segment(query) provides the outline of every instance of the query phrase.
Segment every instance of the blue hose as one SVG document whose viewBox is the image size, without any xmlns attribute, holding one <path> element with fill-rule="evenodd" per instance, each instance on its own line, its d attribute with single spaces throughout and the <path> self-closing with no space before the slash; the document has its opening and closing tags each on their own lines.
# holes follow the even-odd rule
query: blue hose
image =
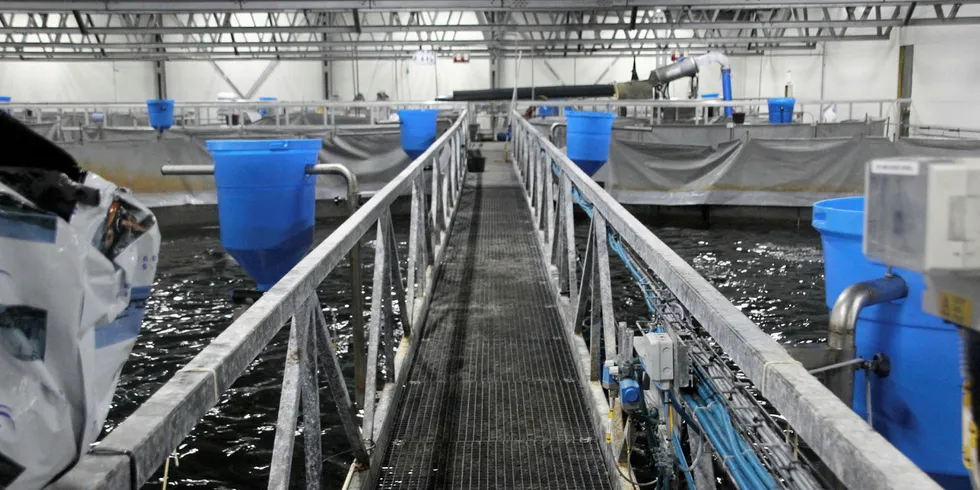
<svg viewBox="0 0 980 490">
<path fill-rule="evenodd" d="M 699 381 L 696 395 L 684 395 L 684 399 L 690 407 L 694 407 L 694 418 L 698 421 L 704 436 L 711 442 L 735 481 L 740 488 L 766 489 L 776 489 L 776 483 L 746 442 L 736 432 L 723 403 L 709 383 L 705 374 L 698 369 Z M 610 247 L 620 258 L 642 290 L 645 302 L 651 314 L 656 312 L 654 301 L 656 294 L 630 258 L 621 242 L 611 231 L 607 237 Z M 591 218 L 593 214 L 593 205 L 584 199 L 578 189 L 573 186 L 572 195 L 577 205 Z M 722 70 L 725 100 L 731 100 L 731 89 L 730 70 Z M 676 433 L 671 433 L 674 449 L 681 464 L 686 467 L 687 463 L 678 439 Z M 693 478 L 690 472 L 684 472 L 689 489 L 695 489 Z M 552 170 L 556 175 L 560 175 L 560 168 L 552 161 Z M 664 401 L 670 399 L 676 404 L 669 393 L 661 392 Z M 732 107 L 726 107 L 726 115 L 731 116 Z M 662 327 L 658 326 L 657 330 L 662 332 Z"/>
<path fill-rule="evenodd" d="M 676 431 L 671 427 L 671 436 L 675 453 L 682 468 L 687 468 L 689 467 L 678 437 Z M 685 471 L 683 473 L 688 486 L 689 490 L 696 490 L 696 485 L 690 471 Z M 667 399 L 663 397 L 663 393 L 661 397 L 665 400 L 664 405 L 664 413 L 667 413 Z"/>
<path fill-rule="evenodd" d="M 732 96 L 731 75 L 731 69 L 722 69 L 721 73 L 722 75 L 723 100 L 728 101 L 733 100 Z M 724 112 L 727 117 L 732 117 L 733 113 L 733 107 L 729 106 L 726 106 Z"/>
</svg>

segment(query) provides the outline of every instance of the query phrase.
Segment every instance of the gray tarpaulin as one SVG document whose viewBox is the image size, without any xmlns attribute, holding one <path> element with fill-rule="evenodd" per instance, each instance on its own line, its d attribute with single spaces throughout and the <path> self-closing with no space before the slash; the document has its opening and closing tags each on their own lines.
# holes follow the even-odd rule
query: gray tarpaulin
<svg viewBox="0 0 980 490">
<path fill-rule="evenodd" d="M 863 167 L 869 159 L 894 156 L 980 156 L 980 141 L 960 140 L 908 139 L 892 142 L 879 136 L 884 133 L 884 121 L 861 121 L 830 124 L 748 125 L 735 127 L 666 125 L 643 131 L 615 129 L 608 162 L 595 178 L 604 182 L 611 195 L 623 203 L 657 205 L 701 205 L 810 206 L 816 200 L 863 193 Z M 146 204 L 153 207 L 192 204 L 212 204 L 216 202 L 212 176 L 161 176 L 159 170 L 163 165 L 210 164 L 212 159 L 204 147 L 207 139 L 321 138 L 323 142 L 320 161 L 348 165 L 358 177 L 361 191 L 370 193 L 380 188 L 411 162 L 401 149 L 397 126 L 362 129 L 293 128 L 288 129 L 257 125 L 240 128 L 199 127 L 175 128 L 159 136 L 148 129 L 123 129 L 92 126 L 79 130 L 63 130 L 56 124 L 38 124 L 36 129 L 64 146 L 83 166 L 134 192 Z M 345 195 L 344 183 L 335 176 L 318 177 L 318 199 L 331 199 Z M 551 121 L 534 121 L 545 134 Z"/>
<path fill-rule="evenodd" d="M 618 125 L 614 127 L 609 161 L 595 176 L 618 201 L 627 204 L 652 205 L 675 205 L 810 206 L 818 200 L 862 194 L 864 190 L 864 167 L 870 159 L 900 156 L 980 156 L 980 140 L 906 139 L 893 142 L 884 137 L 887 124 L 885 119 L 831 123 L 771 125 L 765 124 L 738 125 L 730 128 L 723 125 L 690 125 L 668 124 L 644 128 L 628 128 Z M 545 135 L 556 119 L 531 122 Z M 558 132 L 558 144 L 564 145 L 564 128 Z"/>
<path fill-rule="evenodd" d="M 767 139 L 747 137 L 711 145 L 688 145 L 638 141 L 632 136 L 616 130 L 610 150 L 610 160 L 596 175 L 596 180 L 604 182 L 611 195 L 622 203 L 656 205 L 696 205 L 809 206 L 818 200 L 864 193 L 864 166 L 870 159 L 901 156 L 980 156 L 980 141 L 904 139 L 894 143 L 884 138 L 858 135 L 848 138 Z"/>
<path fill-rule="evenodd" d="M 131 129 L 86 128 L 83 137 L 58 142 L 87 170 L 92 170 L 120 186 L 128 188 L 147 205 L 153 207 L 193 204 L 214 204 L 216 200 L 213 176 L 162 176 L 159 169 L 165 165 L 212 164 L 211 157 L 205 147 L 205 141 L 211 139 L 255 139 L 322 138 L 321 162 L 346 164 L 358 177 L 361 192 L 376 191 L 410 163 L 408 156 L 401 150 L 398 128 L 332 134 L 321 130 L 284 131 L 280 129 L 260 128 L 241 130 L 237 128 L 176 128 L 159 135 L 146 129 Z M 317 198 L 328 199 L 346 196 L 343 180 L 332 176 L 323 176 L 318 179 Z"/>
</svg>

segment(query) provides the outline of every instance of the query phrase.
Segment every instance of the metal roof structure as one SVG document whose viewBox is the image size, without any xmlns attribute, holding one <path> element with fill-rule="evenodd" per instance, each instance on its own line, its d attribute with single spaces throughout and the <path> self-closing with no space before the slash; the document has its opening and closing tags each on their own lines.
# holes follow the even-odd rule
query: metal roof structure
<svg viewBox="0 0 980 490">
<path fill-rule="evenodd" d="M 863 41 L 888 39 L 895 27 L 980 24 L 979 0 L 963 2 L 888 0 L 849 2 L 690 0 L 639 1 L 635 0 L 453 0 L 214 1 L 200 0 L 152 1 L 14 1 L 0 1 L 0 59 L 39 60 L 90 60 L 263 59 L 286 60 L 402 59 L 420 50 L 480 57 L 513 57 L 519 52 L 538 57 L 626 56 L 678 52 L 693 54 L 710 50 L 745 56 L 784 50 L 811 50 L 826 41 Z"/>
</svg>

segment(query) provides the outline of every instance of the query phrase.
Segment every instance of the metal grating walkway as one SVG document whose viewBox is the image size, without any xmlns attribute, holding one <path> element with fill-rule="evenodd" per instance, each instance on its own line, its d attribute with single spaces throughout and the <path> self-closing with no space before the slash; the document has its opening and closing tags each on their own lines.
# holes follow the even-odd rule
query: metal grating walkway
<svg viewBox="0 0 980 490">
<path fill-rule="evenodd" d="M 399 405 L 395 407 L 395 424 L 380 472 L 379 488 L 518 488 L 579 489 L 610 488 L 609 477 L 594 433 L 592 420 L 581 390 L 555 301 L 548 289 L 545 264 L 538 247 L 531 215 L 511 165 L 489 162 L 485 174 L 469 174 L 424 329 L 424 335 Z"/>
</svg>

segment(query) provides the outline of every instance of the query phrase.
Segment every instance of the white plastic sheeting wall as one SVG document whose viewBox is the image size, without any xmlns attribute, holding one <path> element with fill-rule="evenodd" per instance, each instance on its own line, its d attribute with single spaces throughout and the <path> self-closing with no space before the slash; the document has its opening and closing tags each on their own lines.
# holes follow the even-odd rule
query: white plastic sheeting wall
<svg viewBox="0 0 980 490">
<path fill-rule="evenodd" d="M 51 62 L 37 62 L 5 61 L 0 63 L 0 95 L 12 97 L 14 101 L 59 102 L 126 102 L 144 100 L 155 97 L 153 68 L 151 63 L 135 61 Z"/>
<path fill-rule="evenodd" d="M 901 36 L 901 43 L 914 45 L 914 64 L 912 86 L 913 109 L 911 117 L 913 125 L 933 125 L 964 128 L 980 129 L 980 26 L 951 26 L 942 28 L 932 27 L 918 27 L 905 30 Z"/>
<path fill-rule="evenodd" d="M 357 93 L 362 93 L 368 101 L 375 100 L 378 92 L 386 92 L 392 100 L 413 100 L 424 101 L 433 100 L 439 95 L 448 95 L 454 91 L 478 88 L 488 88 L 490 84 L 490 62 L 487 58 L 472 59 L 467 63 L 454 63 L 451 57 L 440 56 L 435 65 L 425 65 L 416 63 L 409 59 L 401 60 L 360 60 L 356 62 L 357 71 L 355 84 L 354 61 L 336 61 L 331 63 L 332 77 L 332 95 L 336 95 L 342 100 L 352 100 Z"/>
<path fill-rule="evenodd" d="M 267 96 L 289 101 L 323 100 L 321 63 L 314 61 L 281 61 L 263 82 L 256 87 L 252 98 Z M 208 61 L 173 61 L 166 64 L 168 97 L 176 100 L 199 101 L 216 100 L 219 93 L 225 92 L 234 93 L 235 91 Z M 273 61 L 267 60 L 249 60 L 235 61 L 221 60 L 216 62 L 231 82 L 245 95 L 255 86 L 261 75 Z"/>
</svg>

